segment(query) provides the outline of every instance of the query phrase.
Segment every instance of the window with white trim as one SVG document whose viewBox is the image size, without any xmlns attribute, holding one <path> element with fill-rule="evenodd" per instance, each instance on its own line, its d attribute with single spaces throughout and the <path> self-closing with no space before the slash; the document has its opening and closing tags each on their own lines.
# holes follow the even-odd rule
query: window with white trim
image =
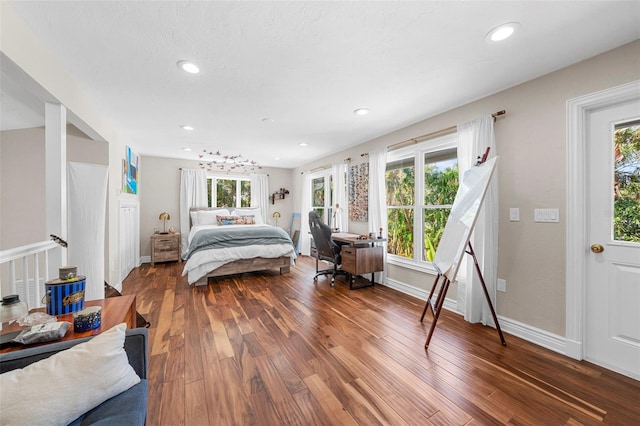
<svg viewBox="0 0 640 426">
<path fill-rule="evenodd" d="M 317 212 L 322 219 L 327 225 L 332 226 L 333 212 L 333 179 L 331 169 L 329 169 L 313 174 L 311 177 L 311 209 Z"/>
<path fill-rule="evenodd" d="M 386 191 L 388 223 L 388 259 L 393 263 L 411 263 L 417 265 L 430 266 L 449 214 L 458 188 L 457 135 L 454 133 L 387 153 L 386 182 Z"/>
<path fill-rule="evenodd" d="M 207 185 L 208 203 L 209 207 L 225 207 L 230 208 L 249 207 L 251 202 L 251 194 L 250 181 L 249 177 L 207 176 Z"/>
</svg>

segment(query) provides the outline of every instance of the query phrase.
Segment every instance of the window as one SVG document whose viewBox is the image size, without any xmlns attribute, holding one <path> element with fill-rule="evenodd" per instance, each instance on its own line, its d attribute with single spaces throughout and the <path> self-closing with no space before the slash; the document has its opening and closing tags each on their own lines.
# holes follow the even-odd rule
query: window
<svg viewBox="0 0 640 426">
<path fill-rule="evenodd" d="M 207 183 L 208 203 L 209 207 L 227 207 L 231 208 L 242 207 L 249 207 L 251 202 L 250 179 L 242 177 L 234 178 L 226 176 L 224 177 L 217 177 L 213 176 L 207 178 Z"/>
<path fill-rule="evenodd" d="M 333 209 L 332 205 L 333 201 L 333 182 L 331 170 L 327 170 L 313 175 L 311 179 L 311 194 L 312 210 L 316 211 L 327 225 L 334 226 L 331 222 L 333 218 Z"/>
<path fill-rule="evenodd" d="M 389 153 L 387 157 L 386 180 L 386 189 L 388 220 L 388 246 L 389 260 L 401 263 L 411 262 L 419 265 L 431 263 L 442 234 L 458 188 L 457 146 L 457 136 L 448 135 Z"/>
</svg>

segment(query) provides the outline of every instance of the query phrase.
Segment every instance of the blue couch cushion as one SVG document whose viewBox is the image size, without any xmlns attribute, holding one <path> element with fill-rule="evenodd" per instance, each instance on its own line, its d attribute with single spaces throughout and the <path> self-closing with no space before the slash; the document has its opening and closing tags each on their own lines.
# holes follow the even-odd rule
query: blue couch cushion
<svg viewBox="0 0 640 426">
<path fill-rule="evenodd" d="M 96 425 L 100 426 L 123 425 L 144 425 L 146 417 L 148 393 L 148 381 L 142 378 L 141 381 L 126 391 L 104 402 L 90 411 L 73 421 L 69 426 L 81 426 Z"/>
</svg>

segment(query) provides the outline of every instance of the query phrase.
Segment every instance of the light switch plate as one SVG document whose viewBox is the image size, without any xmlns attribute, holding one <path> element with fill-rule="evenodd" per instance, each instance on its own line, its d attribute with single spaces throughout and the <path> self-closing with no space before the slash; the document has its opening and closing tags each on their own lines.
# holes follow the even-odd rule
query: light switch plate
<svg viewBox="0 0 640 426">
<path fill-rule="evenodd" d="M 534 218 L 535 222 L 555 223 L 559 222 L 559 209 L 552 208 L 550 209 L 535 209 L 534 214 Z"/>
<path fill-rule="evenodd" d="M 512 221 L 519 221 L 520 219 L 519 212 L 519 208 L 510 208 L 509 211 L 509 220 Z"/>
</svg>

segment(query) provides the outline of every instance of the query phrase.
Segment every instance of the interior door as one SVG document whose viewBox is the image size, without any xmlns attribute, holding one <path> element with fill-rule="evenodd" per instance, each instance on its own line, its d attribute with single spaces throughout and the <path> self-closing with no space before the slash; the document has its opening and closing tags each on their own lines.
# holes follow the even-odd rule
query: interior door
<svg viewBox="0 0 640 426">
<path fill-rule="evenodd" d="M 639 229 L 623 225 L 639 220 L 635 209 L 640 203 L 640 165 L 636 159 L 635 164 L 625 165 L 631 159 L 633 152 L 622 154 L 616 146 L 615 131 L 627 128 L 633 129 L 640 127 L 640 99 L 594 110 L 589 116 L 588 159 L 586 186 L 589 192 L 588 199 L 587 230 L 590 247 L 585 250 L 587 258 L 585 359 L 631 377 L 640 378 L 640 254 Z M 638 186 L 627 184 L 635 180 Z M 625 193 L 620 193 L 621 183 Z M 623 210 L 625 205 L 632 210 Z M 626 205 L 619 202 L 624 198 Z"/>
</svg>

